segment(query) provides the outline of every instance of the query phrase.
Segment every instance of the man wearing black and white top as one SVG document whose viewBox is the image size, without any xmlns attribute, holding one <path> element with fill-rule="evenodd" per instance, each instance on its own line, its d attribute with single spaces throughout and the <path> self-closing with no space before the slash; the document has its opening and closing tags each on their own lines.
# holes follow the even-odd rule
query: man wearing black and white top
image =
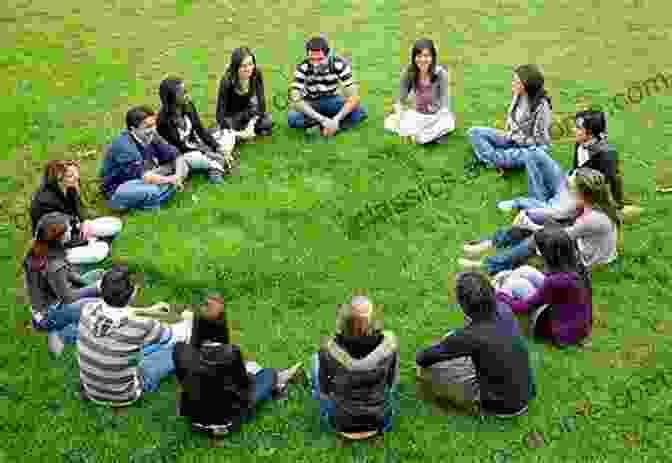
<svg viewBox="0 0 672 463">
<path fill-rule="evenodd" d="M 290 96 L 291 104 L 288 119 L 289 126 L 293 128 L 304 128 L 321 127 L 321 135 L 326 136 L 332 136 L 339 130 L 353 127 L 362 121 L 367 117 L 367 111 L 360 103 L 360 98 L 358 94 L 358 87 L 353 78 L 351 66 L 347 61 L 331 53 L 325 37 L 316 37 L 310 39 L 306 44 L 307 58 L 296 67 L 294 79 L 290 89 Z M 343 88 L 344 97 L 335 93 L 340 83 Z"/>
</svg>

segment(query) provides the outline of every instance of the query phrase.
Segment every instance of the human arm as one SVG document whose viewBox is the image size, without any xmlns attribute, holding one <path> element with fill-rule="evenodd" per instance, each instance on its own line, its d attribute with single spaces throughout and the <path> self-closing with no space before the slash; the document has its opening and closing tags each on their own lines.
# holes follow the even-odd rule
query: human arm
<svg viewBox="0 0 672 463">
<path fill-rule="evenodd" d="M 328 398 L 330 391 L 329 368 L 329 359 L 324 350 L 321 350 L 318 355 L 319 355 L 319 374 L 318 372 L 320 389 L 319 392 L 321 398 Z"/>
<path fill-rule="evenodd" d="M 473 354 L 475 347 L 472 339 L 465 330 L 457 330 L 452 335 L 445 338 L 438 344 L 419 352 L 416 357 L 416 364 L 423 368 L 429 367 L 434 364 L 443 361 Z"/>
<path fill-rule="evenodd" d="M 231 84 L 229 80 L 226 76 L 223 76 L 220 82 L 217 101 L 216 119 L 220 129 L 231 128 L 225 118 L 227 113 L 228 101 L 228 97 L 229 91 Z"/>
<path fill-rule="evenodd" d="M 158 119 L 157 130 L 158 134 L 163 138 L 163 140 L 177 148 L 180 153 L 185 153 L 193 150 L 194 149 L 187 146 L 184 140 L 181 139 L 178 128 L 175 122 L 160 114 Z"/>
<path fill-rule="evenodd" d="M 401 74 L 400 83 L 399 98 L 395 106 L 395 112 L 401 112 L 407 108 L 410 89 L 412 86 L 408 73 L 408 72 L 405 68 Z"/>
<path fill-rule="evenodd" d="M 550 107 L 546 99 L 542 99 L 538 106 L 534 123 L 532 136 L 524 137 L 516 141 L 524 145 L 534 145 L 538 144 L 543 145 L 550 144 L 551 139 L 550 136 L 550 129 L 552 122 L 552 113 Z"/>
<path fill-rule="evenodd" d="M 438 74 L 440 94 L 439 99 L 439 111 L 442 112 L 450 111 L 450 104 L 449 81 L 449 74 L 448 70 L 441 68 Z"/>
<path fill-rule="evenodd" d="M 290 105 L 290 109 L 296 111 L 300 112 L 317 121 L 321 124 L 328 119 L 328 118 L 315 110 L 305 99 L 307 92 L 305 87 L 306 79 L 306 73 L 308 69 L 306 62 L 298 64 L 294 73 L 294 79 L 291 85 L 289 93 Z"/>
<path fill-rule="evenodd" d="M 85 296 L 84 289 L 77 289 L 73 288 L 71 279 L 70 270 L 67 265 L 63 265 L 59 268 L 48 272 L 47 277 L 48 282 L 55 295 L 65 304 L 70 304 L 80 299 Z"/>
<path fill-rule="evenodd" d="M 606 235 L 611 230 L 612 224 L 609 218 L 604 213 L 598 213 L 594 211 L 591 211 L 576 220 L 573 225 L 565 228 L 565 230 L 570 237 L 575 241 L 579 239 L 593 235 L 600 234 Z"/>
<path fill-rule="evenodd" d="M 190 117 L 194 129 L 201 140 L 206 144 L 214 151 L 218 151 L 219 145 L 210 132 L 205 129 L 203 125 L 199 115 L 192 101 L 190 101 L 188 105 L 188 117 Z"/>
<path fill-rule="evenodd" d="M 358 84 L 356 82 L 353 78 L 353 74 L 351 66 L 346 61 L 339 59 L 335 64 L 336 69 L 339 73 L 339 79 L 343 88 L 343 92 L 346 99 L 345 103 L 339 112 L 332 119 L 339 123 L 355 109 L 359 106 L 360 100 Z"/>
<path fill-rule="evenodd" d="M 265 88 L 263 79 L 263 75 L 261 69 L 257 66 L 257 71 L 255 93 L 257 97 L 258 105 L 257 111 L 259 116 L 265 114 L 267 109 L 265 97 Z"/>
</svg>

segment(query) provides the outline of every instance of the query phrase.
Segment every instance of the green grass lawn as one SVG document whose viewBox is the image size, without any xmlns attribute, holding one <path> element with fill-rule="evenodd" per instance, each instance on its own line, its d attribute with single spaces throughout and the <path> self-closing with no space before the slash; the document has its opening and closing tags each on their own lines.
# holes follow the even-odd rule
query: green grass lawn
<svg viewBox="0 0 672 463">
<path fill-rule="evenodd" d="M 10 1 L 0 9 L 3 44 L 0 83 L 5 91 L 0 116 L 4 136 L 0 140 L 1 269 L 7 283 L 0 286 L 1 339 L 0 360 L 0 462 L 372 461 L 609 461 L 666 461 L 672 438 L 670 281 L 672 252 L 669 195 L 655 193 L 656 162 L 671 160 L 672 89 L 663 89 L 609 115 L 609 136 L 623 158 L 627 196 L 645 208 L 640 222 L 626 227 L 626 248 L 619 265 L 594 275 L 595 332 L 590 350 L 557 350 L 534 342 L 529 346 L 540 392 L 528 415 L 506 423 L 452 415 L 416 398 L 414 353 L 462 321 L 462 314 L 454 308 L 453 284 L 462 243 L 506 225 L 511 218 L 497 210 L 495 202 L 527 192 L 524 172 L 501 179 L 489 171 L 470 181 L 462 175 L 470 150 L 464 133 L 469 126 L 493 125 L 509 105 L 512 67 L 528 61 L 542 65 L 557 115 L 570 113 L 585 103 L 608 105 L 611 97 L 663 71 L 672 78 L 669 44 L 672 25 L 662 20 L 667 2 L 476 1 L 426 2 L 252 2 L 156 1 L 152 2 Z M 241 176 L 216 187 L 197 175 L 186 192 L 160 212 L 130 214 L 113 250 L 113 259 L 127 262 L 144 276 L 140 300 L 145 303 L 197 304 L 204 289 L 217 288 L 226 295 L 229 318 L 240 323 L 239 343 L 264 366 L 283 367 L 308 358 L 335 328 L 336 306 L 361 289 L 385 309 L 386 327 L 400 335 L 402 354 L 401 416 L 381 449 L 364 444 L 340 449 L 334 436 L 318 431 L 318 407 L 302 387 L 291 388 L 289 402 L 264 404 L 256 421 L 219 448 L 209 448 L 207 438 L 192 434 L 185 421 L 175 416 L 175 381 L 172 377 L 124 418 L 78 400 L 78 373 L 74 347 L 60 361 L 50 360 L 43 337 L 28 335 L 20 328 L 30 319 L 17 264 L 29 241 L 27 206 L 48 158 L 81 157 L 84 174 L 94 181 L 103 148 L 121 130 L 127 108 L 148 102 L 158 109 L 158 83 L 169 73 L 186 78 L 203 119 L 213 124 L 217 85 L 234 47 L 250 44 L 268 75 L 269 94 L 286 95 L 286 76 L 302 55 L 305 37 L 325 31 L 338 51 L 352 56 L 370 118 L 361 128 L 324 143 L 305 143 L 303 135 L 287 128 L 285 110 L 273 109 L 276 126 L 272 141 L 242 147 Z M 434 38 L 452 71 L 454 102 L 461 124 L 448 145 L 422 148 L 404 145 L 382 131 L 385 108 L 397 94 L 400 66 L 408 61 L 411 43 L 422 34 Z M 448 170 L 458 179 L 447 194 L 370 227 L 358 237 L 349 237 L 347 220 L 368 203 L 384 201 Z M 566 168 L 571 164 L 573 143 L 555 144 L 554 155 Z M 533 445 L 530 435 L 543 435 L 544 446 Z"/>
</svg>

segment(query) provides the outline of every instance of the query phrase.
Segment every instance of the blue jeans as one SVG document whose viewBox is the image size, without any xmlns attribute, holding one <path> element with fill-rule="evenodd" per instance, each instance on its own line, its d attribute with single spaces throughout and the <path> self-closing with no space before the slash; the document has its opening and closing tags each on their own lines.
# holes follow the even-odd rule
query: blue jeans
<svg viewBox="0 0 672 463">
<path fill-rule="evenodd" d="M 110 208 L 115 209 L 155 209 L 172 199 L 176 192 L 175 186 L 171 184 L 165 184 L 159 185 L 149 184 L 140 179 L 136 179 L 125 182 L 117 188 L 108 202 Z"/>
<path fill-rule="evenodd" d="M 322 96 L 316 100 L 305 100 L 319 113 L 330 118 L 336 116 L 345 104 L 345 98 L 339 95 Z M 366 108 L 361 104 L 344 118 L 339 125 L 339 130 L 343 130 L 354 127 L 367 118 L 368 114 Z M 319 123 L 301 112 L 293 111 L 288 111 L 288 123 L 290 128 L 308 128 L 319 124 Z"/>
<path fill-rule="evenodd" d="M 506 169 L 523 168 L 527 158 L 537 152 L 549 152 L 549 147 L 541 145 L 519 145 L 509 138 L 503 137 L 497 134 L 497 130 L 493 128 L 478 127 L 474 127 L 469 129 L 467 133 L 477 159 L 478 159 L 488 167 L 494 167 Z"/>
<path fill-rule="evenodd" d="M 87 304 L 96 301 L 99 296 L 98 288 L 94 285 L 82 288 L 83 297 L 69 304 L 57 303 L 48 307 L 48 315 L 46 323 L 46 328 L 49 333 L 57 333 L 62 339 L 65 344 L 76 344 L 78 337 L 78 327 L 82 308 Z"/>
<path fill-rule="evenodd" d="M 312 359 L 311 375 L 313 388 L 312 393 L 314 399 L 320 401 L 320 420 L 324 428 L 332 432 L 336 430 L 334 423 L 335 411 L 335 401 L 330 399 L 322 399 L 320 396 L 319 371 L 319 353 L 314 353 Z M 393 425 L 393 416 L 399 413 L 398 385 L 396 383 L 386 391 L 384 426 L 383 432 L 391 432 Z"/>
<path fill-rule="evenodd" d="M 254 400 L 255 407 L 262 402 L 272 399 L 274 386 L 275 386 L 275 379 L 274 370 L 270 368 L 264 368 L 256 373 L 255 393 Z M 242 421 L 245 423 L 251 423 L 254 419 L 254 415 L 252 416 L 244 416 Z"/>
<path fill-rule="evenodd" d="M 175 366 L 173 358 L 173 351 L 175 346 L 175 342 L 170 342 L 160 345 L 157 350 L 156 345 L 151 345 L 145 348 L 145 352 L 152 351 L 149 353 L 145 353 L 143 359 L 143 377 L 144 381 L 143 388 L 143 392 L 155 392 L 159 390 L 160 381 L 165 377 L 169 376 L 175 372 Z"/>
<path fill-rule="evenodd" d="M 533 248 L 534 242 L 532 236 L 521 240 L 514 239 L 511 229 L 505 230 L 498 230 L 493 238 L 493 244 L 498 249 L 509 248 L 497 253 L 495 256 L 489 256 L 484 259 L 488 274 L 495 274 L 501 271 L 513 269 L 514 264 L 523 262 L 533 254 Z"/>
<path fill-rule="evenodd" d="M 558 162 L 553 159 L 545 152 L 541 150 L 538 150 L 526 158 L 525 163 L 528 176 L 528 197 L 521 197 L 513 200 L 513 207 L 520 209 L 555 207 L 559 205 L 561 197 L 565 194 L 568 188 L 566 175 L 562 170 Z"/>
</svg>

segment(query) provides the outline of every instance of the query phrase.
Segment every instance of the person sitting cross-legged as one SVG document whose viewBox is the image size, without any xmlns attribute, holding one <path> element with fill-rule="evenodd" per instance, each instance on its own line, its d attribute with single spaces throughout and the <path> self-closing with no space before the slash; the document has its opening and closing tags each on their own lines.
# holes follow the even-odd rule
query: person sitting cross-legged
<svg viewBox="0 0 672 463">
<path fill-rule="evenodd" d="M 180 384 L 180 393 L 178 399 L 178 414 L 189 418 L 194 430 L 217 436 L 239 431 L 242 423 L 250 422 L 254 419 L 257 407 L 261 402 L 275 398 L 282 398 L 288 384 L 300 370 L 301 362 L 288 369 L 261 368 L 256 362 L 244 362 L 240 347 L 230 343 L 230 335 L 224 309 L 224 301 L 220 294 L 211 294 L 208 299 L 208 306 L 202 314 L 195 314 L 189 342 L 178 342 L 175 347 L 174 356 L 177 377 Z"/>
<path fill-rule="evenodd" d="M 416 357 L 419 377 L 430 382 L 430 386 L 435 394 L 452 402 L 459 407 L 469 408 L 480 403 L 481 414 L 503 417 L 518 416 L 527 412 L 529 403 L 537 394 L 526 341 L 521 335 L 508 307 L 498 308 L 494 289 L 486 277 L 479 273 L 470 272 L 458 275 L 456 292 L 458 301 L 464 312 L 467 322 L 465 327 L 451 332 L 439 343 L 418 353 Z"/>
<path fill-rule="evenodd" d="M 399 101 L 395 104 L 394 113 L 385 120 L 385 128 L 402 136 L 412 136 L 418 144 L 425 144 L 433 142 L 444 143 L 448 141 L 448 135 L 455 129 L 455 117 L 450 107 L 449 82 L 449 74 L 447 69 L 437 63 L 437 51 L 432 41 L 428 39 L 421 39 L 416 42 L 411 51 L 411 63 L 403 73 L 401 79 Z M 411 90 L 415 95 L 415 108 L 406 108 Z"/>
<path fill-rule="evenodd" d="M 324 37 L 313 37 L 306 44 L 308 58 L 296 66 L 294 81 L 291 86 L 290 95 L 290 110 L 288 114 L 289 127 L 307 129 L 320 128 L 322 136 L 333 136 L 337 131 L 353 127 L 357 125 L 367 118 L 367 110 L 361 105 L 358 87 L 353 78 L 353 72 L 350 64 L 338 55 L 330 56 L 330 49 L 328 43 Z M 344 98 L 336 93 L 339 81 L 343 88 Z"/>
<path fill-rule="evenodd" d="M 131 306 L 137 290 L 131 279 L 129 269 L 124 266 L 115 266 L 105 274 L 101 282 L 102 300 L 87 304 L 82 310 L 79 329 L 80 335 L 77 343 L 80 374 L 80 396 L 83 400 L 118 407 L 130 405 L 140 399 L 145 392 L 157 392 L 162 379 L 174 373 L 173 352 L 176 340 L 172 328 L 152 319 L 141 319 L 133 315 L 135 308 Z"/>
<path fill-rule="evenodd" d="M 320 414 L 322 425 L 350 438 L 364 438 L 392 430 L 394 415 L 398 414 L 399 350 L 399 341 L 392 332 L 382 330 L 381 312 L 365 296 L 355 296 L 351 303 L 339 307 L 336 336 L 325 341 L 318 353 L 314 354 L 312 370 L 313 398 L 320 401 Z"/>
</svg>

